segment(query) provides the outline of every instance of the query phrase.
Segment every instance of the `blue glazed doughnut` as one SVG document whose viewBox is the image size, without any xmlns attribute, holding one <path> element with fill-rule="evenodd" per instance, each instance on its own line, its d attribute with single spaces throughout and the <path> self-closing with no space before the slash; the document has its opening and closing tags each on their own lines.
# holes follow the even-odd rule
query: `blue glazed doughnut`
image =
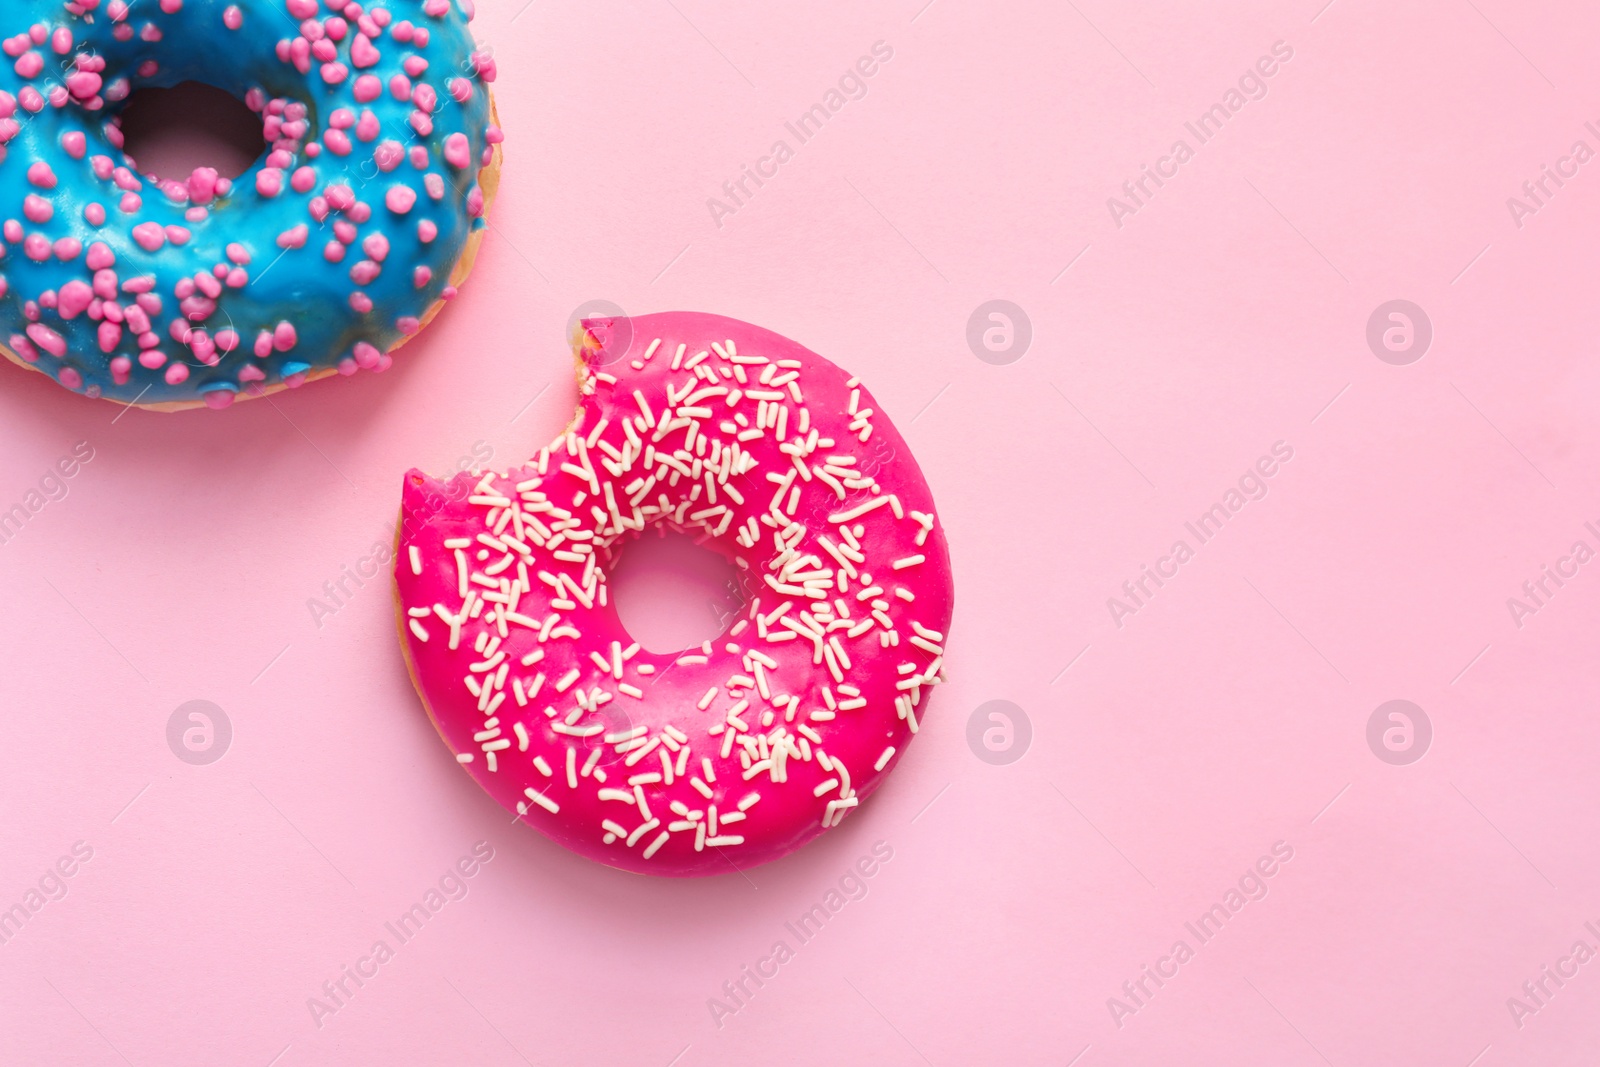
<svg viewBox="0 0 1600 1067">
<path fill-rule="evenodd" d="M 413 336 L 452 298 L 472 266 L 498 180 L 501 151 L 490 92 L 496 64 L 470 37 L 471 0 L 72 0 L 5 0 L 0 26 L 0 352 L 79 393 L 155 409 L 216 408 L 325 376 L 389 368 L 392 350 Z M 199 81 L 232 93 L 262 117 L 265 151 L 252 169 L 233 182 L 204 167 L 182 182 L 142 175 L 122 149 L 118 112 L 136 89 Z"/>
</svg>

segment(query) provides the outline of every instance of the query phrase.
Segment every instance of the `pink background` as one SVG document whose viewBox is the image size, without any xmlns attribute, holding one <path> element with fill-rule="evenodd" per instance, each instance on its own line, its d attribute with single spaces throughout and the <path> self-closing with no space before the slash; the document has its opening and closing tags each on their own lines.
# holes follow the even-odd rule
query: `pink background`
<svg viewBox="0 0 1600 1067">
<path fill-rule="evenodd" d="M 1519 628 L 1505 603 L 1600 521 L 1596 271 L 1600 162 L 1589 163 L 1519 228 L 1505 202 L 1600 120 L 1599 16 L 1583 7 L 1482 0 L 1184 4 L 907 2 L 803 5 L 485 0 L 476 30 L 499 56 L 507 172 L 479 269 L 458 303 L 382 377 L 360 375 L 216 414 L 125 414 L 0 367 L 0 510 L 83 440 L 95 457 L 0 553 L 5 754 L 0 778 L 0 907 L 13 903 L 80 839 L 94 855 L 0 952 L 0 1062 L 93 1064 L 1035 1064 L 1579 1064 L 1600 1045 L 1600 963 L 1589 963 L 1519 1028 L 1506 1002 L 1600 924 L 1596 751 L 1600 566 L 1589 564 Z M 684 308 L 726 313 L 786 333 L 862 375 L 913 445 L 939 499 L 957 567 L 958 607 L 944 687 L 901 771 L 837 832 L 777 865 L 696 883 L 641 880 L 578 859 L 507 819 L 454 765 L 422 713 L 402 668 L 386 581 L 375 580 L 318 627 L 306 602 L 390 535 L 405 468 L 447 472 L 478 449 L 509 465 L 554 435 L 575 403 L 562 331 L 574 307 L 599 297 L 635 313 Z M 894 59 L 720 229 L 705 204 L 880 39 Z M 1105 603 L 1281 439 L 1295 456 L 1120 629 Z M 1120 229 L 1105 203 L 1281 39 L 1294 57 Z M 479 840 L 495 858 L 320 1029 L 306 1005 Z M 1380 762 L 1365 740 L 1369 715 L 1390 699 L 1414 700 L 1432 720 L 1432 749 L 1409 767 Z M 967 317 L 991 297 L 1025 308 L 1035 337 L 1019 362 L 990 366 L 967 347 Z M 1425 308 L 1435 339 L 1417 363 L 1382 363 L 1364 339 L 1372 310 L 1399 297 Z M 194 698 L 224 708 L 234 735 L 221 761 L 193 767 L 167 747 L 168 716 Z M 990 766 L 967 746 L 968 716 L 997 698 L 1022 707 L 1034 736 L 1020 761 Z M 1208 945 L 1185 930 L 1279 840 L 1294 855 Z M 894 858 L 806 945 L 785 930 L 880 840 Z M 1196 955 L 1119 1027 L 1106 1003 L 1182 937 Z M 795 955 L 719 1030 L 706 1003 L 782 939 Z"/>
</svg>

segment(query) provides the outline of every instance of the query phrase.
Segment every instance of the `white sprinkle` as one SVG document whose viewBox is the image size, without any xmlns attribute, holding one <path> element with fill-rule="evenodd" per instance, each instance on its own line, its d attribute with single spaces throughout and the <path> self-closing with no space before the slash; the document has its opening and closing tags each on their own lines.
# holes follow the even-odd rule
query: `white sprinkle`
<svg viewBox="0 0 1600 1067">
<path fill-rule="evenodd" d="M 535 791 L 530 787 L 523 790 L 526 796 L 551 814 L 558 814 L 560 810 L 559 805 L 554 801 Z"/>
<path fill-rule="evenodd" d="M 874 765 L 875 771 L 882 771 L 893 756 L 896 750 L 895 746 L 890 745 L 879 756 Z"/>
</svg>

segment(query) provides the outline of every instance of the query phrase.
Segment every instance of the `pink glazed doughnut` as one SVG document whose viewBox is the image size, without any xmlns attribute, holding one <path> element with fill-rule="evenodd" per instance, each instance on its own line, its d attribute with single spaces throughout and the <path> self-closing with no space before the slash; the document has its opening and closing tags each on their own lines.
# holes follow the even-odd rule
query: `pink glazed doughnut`
<svg viewBox="0 0 1600 1067">
<path fill-rule="evenodd" d="M 406 477 L 396 565 L 401 638 L 414 684 L 454 757 L 497 800 L 547 836 L 586 857 L 630 871 L 676 877 L 724 873 L 782 857 L 840 822 L 882 783 L 916 733 L 932 686 L 938 685 L 953 602 L 952 571 L 930 490 L 904 441 L 858 379 L 792 341 L 744 322 L 706 314 L 670 313 L 585 321 L 574 339 L 581 403 L 569 430 L 522 467 L 503 473 L 463 473 L 444 483 L 413 470 Z M 719 638 L 684 652 L 653 655 L 629 637 L 608 597 L 607 571 L 630 539 L 656 526 L 693 533 L 738 566 L 748 603 Z"/>
</svg>

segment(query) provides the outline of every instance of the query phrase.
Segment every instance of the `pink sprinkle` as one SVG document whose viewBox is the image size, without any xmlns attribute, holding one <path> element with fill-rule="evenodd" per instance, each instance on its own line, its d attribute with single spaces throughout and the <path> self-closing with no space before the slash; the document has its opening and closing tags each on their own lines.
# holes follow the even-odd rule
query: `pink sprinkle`
<svg viewBox="0 0 1600 1067">
<path fill-rule="evenodd" d="M 345 257 L 345 246 L 341 243 L 337 241 L 331 241 L 325 246 L 324 253 L 324 259 L 330 262 L 341 262 Z"/>
<path fill-rule="evenodd" d="M 73 280 L 62 286 L 58 294 L 57 309 L 63 318 L 70 320 L 75 318 L 86 310 L 96 297 L 89 285 L 80 280 Z"/>
<path fill-rule="evenodd" d="M 420 265 L 414 269 L 414 286 L 418 289 L 423 289 L 431 282 L 433 275 L 433 271 L 427 265 Z"/>
<path fill-rule="evenodd" d="M 70 157 L 76 160 L 82 160 L 86 154 L 86 137 L 82 132 L 71 131 L 63 134 L 61 141 L 62 147 Z"/>
<path fill-rule="evenodd" d="M 397 319 L 396 324 L 401 333 L 408 335 L 414 335 L 420 332 L 421 328 L 421 323 L 419 319 L 413 316 L 404 316 Z"/>
<path fill-rule="evenodd" d="M 324 81 L 329 84 L 338 84 L 344 81 L 348 75 L 348 69 L 344 64 L 337 62 L 323 64 L 320 70 L 321 75 Z"/>
<path fill-rule="evenodd" d="M 308 166 L 302 166 L 294 171 L 291 177 L 291 186 L 296 192 L 304 194 L 310 191 L 315 186 L 317 174 L 315 170 Z"/>
<path fill-rule="evenodd" d="M 54 243 L 53 251 L 57 259 L 63 262 L 70 262 L 76 260 L 82 251 L 82 242 L 75 238 L 61 238 Z"/>
<path fill-rule="evenodd" d="M 30 363 L 37 363 L 39 356 L 37 350 L 29 339 L 21 334 L 13 334 L 9 338 L 7 343 L 11 350 Z"/>
<path fill-rule="evenodd" d="M 27 257 L 37 262 L 43 262 L 51 257 L 52 251 L 52 245 L 48 238 L 40 234 L 30 234 L 24 242 L 24 251 Z"/>
<path fill-rule="evenodd" d="M 58 184 L 58 180 L 51 167 L 43 161 L 39 161 L 32 164 L 27 171 L 27 179 L 32 185 L 47 190 L 55 188 Z"/>
<path fill-rule="evenodd" d="M 102 352 L 111 353 L 120 343 L 123 331 L 120 325 L 105 320 L 98 326 L 98 343 Z"/>
<path fill-rule="evenodd" d="M 265 372 L 260 368 L 252 364 L 246 364 L 239 372 L 238 377 L 241 382 L 257 382 L 265 380 Z"/>
<path fill-rule="evenodd" d="M 188 243 L 192 235 L 190 230 L 181 226 L 172 225 L 165 228 L 165 235 L 172 244 L 182 246 Z"/>
<path fill-rule="evenodd" d="M 151 370 L 158 370 L 167 364 L 167 356 L 159 350 L 154 348 L 141 351 L 138 358 L 141 366 Z"/>
<path fill-rule="evenodd" d="M 363 248 L 369 258 L 380 263 L 386 260 L 390 251 L 390 243 L 382 233 L 369 235 L 363 243 Z"/>
<path fill-rule="evenodd" d="M 243 18 L 240 8 L 236 5 L 232 5 L 224 11 L 224 24 L 231 30 L 237 30 L 242 26 Z"/>
<path fill-rule="evenodd" d="M 127 356 L 119 356 L 110 361 L 110 368 L 115 384 L 119 385 L 126 385 L 131 375 L 132 362 Z"/>
<path fill-rule="evenodd" d="M 215 344 L 218 349 L 225 353 L 234 351 L 239 346 L 240 338 L 238 332 L 230 327 L 219 331 L 215 337 Z"/>
<path fill-rule="evenodd" d="M 249 282 L 249 276 L 247 271 L 241 267 L 236 267 L 228 272 L 224 283 L 230 288 L 242 288 Z"/>
<path fill-rule="evenodd" d="M 118 277 L 116 273 L 108 269 L 100 269 L 95 272 L 93 279 L 93 287 L 96 295 L 106 301 L 114 301 L 118 294 Z M 122 318 L 120 308 L 114 304 L 107 304 L 103 311 L 112 322 L 120 322 Z"/>
<path fill-rule="evenodd" d="M 61 370 L 58 377 L 60 384 L 71 390 L 79 390 L 83 384 L 83 379 L 79 371 L 69 366 Z"/>
<path fill-rule="evenodd" d="M 220 410 L 228 408 L 234 403 L 236 398 L 235 394 L 231 389 L 219 388 L 202 393 L 202 398 L 207 407 L 213 410 Z"/>
<path fill-rule="evenodd" d="M 293 325 L 286 320 L 278 324 L 273 333 L 273 344 L 275 349 L 280 352 L 290 351 L 298 342 L 297 331 Z"/>
<path fill-rule="evenodd" d="M 24 215 L 29 221 L 39 224 L 49 221 L 54 215 L 54 207 L 51 202 L 33 194 L 28 194 L 24 201 Z"/>
<path fill-rule="evenodd" d="M 85 71 L 78 71 L 68 76 L 65 82 L 68 92 L 72 98 L 81 101 L 87 101 L 93 99 L 101 90 L 103 83 L 102 77 L 98 74 Z"/>
<path fill-rule="evenodd" d="M 376 65 L 381 60 L 381 54 L 365 34 L 358 34 L 351 47 L 351 61 L 358 68 L 368 68 Z"/>
<path fill-rule="evenodd" d="M 452 96 L 458 103 L 465 104 L 472 100 L 475 90 L 471 82 L 464 78 L 456 78 L 451 80 L 448 87 Z"/>
<path fill-rule="evenodd" d="M 20 57 L 14 65 L 16 73 L 27 80 L 37 77 L 42 71 L 44 66 L 43 58 L 38 52 L 30 51 Z"/>
<path fill-rule="evenodd" d="M 364 314 L 370 313 L 374 306 L 372 301 L 368 295 L 360 291 L 356 291 L 349 297 L 349 303 L 352 309 L 359 313 Z"/>
<path fill-rule="evenodd" d="M 365 104 L 374 101 L 382 94 L 383 84 L 380 78 L 371 74 L 363 74 L 355 80 L 353 91 L 354 97 L 357 102 Z"/>
<path fill-rule="evenodd" d="M 136 193 L 129 192 L 124 194 L 119 202 L 119 209 L 126 214 L 136 214 L 141 210 L 143 203 L 142 198 Z"/>
<path fill-rule="evenodd" d="M 227 245 L 225 251 L 229 260 L 235 264 L 246 265 L 252 263 L 252 257 L 248 249 L 243 245 L 235 242 Z"/>
<path fill-rule="evenodd" d="M 458 169 L 465 169 L 469 167 L 472 161 L 470 143 L 465 134 L 458 132 L 452 134 L 446 139 L 444 149 L 444 156 L 447 162 Z"/>
<path fill-rule="evenodd" d="M 193 171 L 186 184 L 186 189 L 191 200 L 197 204 L 207 204 L 216 196 L 219 174 L 215 169 L 208 167 L 200 167 Z"/>
<path fill-rule="evenodd" d="M 406 73 L 414 78 L 420 77 L 427 71 L 429 64 L 427 60 L 418 55 L 410 55 L 404 61 L 402 66 Z M 430 104 L 429 109 L 433 110 Z"/>
<path fill-rule="evenodd" d="M 334 223 L 334 230 L 336 238 L 343 244 L 348 245 L 353 244 L 358 235 L 358 229 L 356 225 L 348 221 L 341 219 Z"/>
<path fill-rule="evenodd" d="M 369 142 L 375 139 L 381 131 L 381 125 L 376 115 L 369 110 L 364 110 L 359 122 L 356 127 L 356 135 L 362 142 Z"/>
<path fill-rule="evenodd" d="M 42 348 L 57 358 L 63 357 L 66 353 L 67 348 L 65 340 L 55 331 L 39 323 L 33 323 L 27 327 L 26 332 L 29 338 Z"/>
<path fill-rule="evenodd" d="M 353 148 L 348 136 L 344 131 L 337 129 L 330 129 L 324 134 L 323 141 L 329 151 L 338 156 L 348 156 Z"/>
<path fill-rule="evenodd" d="M 3 228 L 4 238 L 11 243 L 17 243 L 22 241 L 24 233 L 21 223 L 13 218 L 5 221 Z"/>
<path fill-rule="evenodd" d="M 190 377 L 188 366 L 181 362 L 177 362 L 168 367 L 165 374 L 165 380 L 170 385 L 177 385 L 182 383 Z"/>
<path fill-rule="evenodd" d="M 51 36 L 51 47 L 59 55 L 65 55 L 72 51 L 73 37 L 71 30 L 64 26 L 55 29 Z"/>
<path fill-rule="evenodd" d="M 412 91 L 412 85 L 411 80 L 402 74 L 396 74 L 390 79 L 389 88 L 392 96 L 398 101 L 407 102 L 411 99 Z"/>
<path fill-rule="evenodd" d="M 374 161 L 381 172 L 388 173 L 395 169 L 405 157 L 405 147 L 398 142 L 391 140 L 385 140 L 378 145 L 374 153 Z"/>
<path fill-rule="evenodd" d="M 152 222 L 146 222 L 133 227 L 132 234 L 136 242 L 148 252 L 155 252 L 160 250 L 165 244 L 167 237 L 166 232 L 159 224 Z"/>
<path fill-rule="evenodd" d="M 115 254 L 107 244 L 97 241 L 90 246 L 86 264 L 91 271 L 99 271 L 115 265 L 116 259 Z"/>
<path fill-rule="evenodd" d="M 329 125 L 336 129 L 347 129 L 355 124 L 356 118 L 353 112 L 346 108 L 337 108 L 329 115 Z"/>
<path fill-rule="evenodd" d="M 341 184 L 332 184 L 325 191 L 325 195 L 328 205 L 332 210 L 345 211 L 354 206 L 356 200 L 354 192 L 349 186 Z"/>
<path fill-rule="evenodd" d="M 265 168 L 257 173 L 256 184 L 257 190 L 260 195 L 270 198 L 278 196 L 282 190 L 283 171 L 276 168 Z"/>
<path fill-rule="evenodd" d="M 430 243 L 436 239 L 438 231 L 437 225 L 430 220 L 424 219 L 418 222 L 418 235 L 420 240 L 425 244 Z"/>
<path fill-rule="evenodd" d="M 363 341 L 356 343 L 353 349 L 353 353 L 356 363 L 363 369 L 371 369 L 377 365 L 381 353 L 377 348 L 368 342 Z"/>
<path fill-rule="evenodd" d="M 396 184 L 387 191 L 385 198 L 385 202 L 388 209 L 396 214 L 403 215 L 409 213 L 416 203 L 417 195 L 414 189 L 404 184 Z"/>
<path fill-rule="evenodd" d="M 379 264 L 369 260 L 362 260 L 350 269 L 350 276 L 357 285 L 364 286 L 369 284 L 380 276 L 382 268 Z"/>
</svg>

